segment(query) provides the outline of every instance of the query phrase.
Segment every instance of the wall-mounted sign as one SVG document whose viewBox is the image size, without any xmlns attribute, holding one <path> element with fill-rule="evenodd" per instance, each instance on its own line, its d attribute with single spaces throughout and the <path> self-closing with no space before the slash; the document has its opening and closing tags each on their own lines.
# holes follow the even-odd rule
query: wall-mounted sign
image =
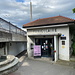
<svg viewBox="0 0 75 75">
<path fill-rule="evenodd" d="M 66 40 L 66 37 L 63 33 L 60 38 L 62 40 Z"/>
<path fill-rule="evenodd" d="M 65 36 L 63 35 L 65 34 L 61 35 L 61 36 Z"/>
<path fill-rule="evenodd" d="M 66 40 L 66 39 L 65 35 L 64 37 L 60 37 L 61 40 Z"/>
<path fill-rule="evenodd" d="M 45 46 L 42 46 L 42 50 L 44 47 Z"/>
<path fill-rule="evenodd" d="M 62 48 L 65 48 L 64 44 L 63 46 L 62 44 Z"/>
<path fill-rule="evenodd" d="M 28 32 L 36 32 L 34 33 L 39 32 L 44 32 L 42 33 L 49 32 L 56 32 L 57 31 L 56 28 L 49 28 L 47 29 L 40 29 L 28 30 Z"/>
<path fill-rule="evenodd" d="M 48 44 L 48 40 L 46 40 L 45 43 Z"/>
</svg>

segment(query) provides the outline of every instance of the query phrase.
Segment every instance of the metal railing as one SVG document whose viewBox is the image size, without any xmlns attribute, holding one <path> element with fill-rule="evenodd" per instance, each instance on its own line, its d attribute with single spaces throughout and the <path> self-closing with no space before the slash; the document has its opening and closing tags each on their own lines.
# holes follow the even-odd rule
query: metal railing
<svg viewBox="0 0 75 75">
<path fill-rule="evenodd" d="M 9 33 L 13 33 L 20 34 L 26 36 L 26 32 L 20 28 L 12 24 L 11 23 L 4 20 L 0 18 L 0 31 L 8 32 Z"/>
</svg>

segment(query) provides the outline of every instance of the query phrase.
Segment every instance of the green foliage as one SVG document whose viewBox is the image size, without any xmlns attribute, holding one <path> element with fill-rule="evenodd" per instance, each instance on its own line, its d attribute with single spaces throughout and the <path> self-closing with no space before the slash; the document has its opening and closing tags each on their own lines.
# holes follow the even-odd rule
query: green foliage
<svg viewBox="0 0 75 75">
<path fill-rule="evenodd" d="M 75 41 L 72 45 L 73 51 L 73 55 L 75 55 Z"/>
<path fill-rule="evenodd" d="M 72 9 L 73 13 L 75 13 L 75 8 Z"/>
<path fill-rule="evenodd" d="M 74 34 L 72 41 L 75 42 L 75 36 Z"/>
<path fill-rule="evenodd" d="M 73 44 L 72 42 L 73 54 L 74 55 L 75 55 L 75 34 L 72 40 Z"/>
</svg>

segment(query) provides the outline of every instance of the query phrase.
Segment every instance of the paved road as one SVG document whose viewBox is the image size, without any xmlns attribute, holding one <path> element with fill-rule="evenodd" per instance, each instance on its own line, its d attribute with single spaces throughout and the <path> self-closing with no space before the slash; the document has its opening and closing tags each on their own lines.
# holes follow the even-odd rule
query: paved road
<svg viewBox="0 0 75 75">
<path fill-rule="evenodd" d="M 71 67 L 67 66 L 60 65 L 56 64 L 53 64 L 49 62 L 43 61 L 45 62 L 41 61 L 33 60 L 27 58 L 24 60 L 21 59 L 20 61 L 21 63 L 21 67 L 15 72 L 9 75 L 75 75 L 75 69 Z"/>
</svg>

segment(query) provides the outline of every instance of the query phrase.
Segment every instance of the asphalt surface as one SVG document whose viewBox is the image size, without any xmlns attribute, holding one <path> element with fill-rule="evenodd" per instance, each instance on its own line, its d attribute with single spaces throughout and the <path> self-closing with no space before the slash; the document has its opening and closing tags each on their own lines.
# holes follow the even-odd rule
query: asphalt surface
<svg viewBox="0 0 75 75">
<path fill-rule="evenodd" d="M 71 67 L 57 64 L 53 63 L 53 64 L 49 62 L 43 61 L 41 61 L 29 59 L 27 57 L 24 56 L 20 57 L 19 62 L 20 60 L 20 66 L 18 70 L 8 75 L 75 75 L 75 69 Z"/>
</svg>

